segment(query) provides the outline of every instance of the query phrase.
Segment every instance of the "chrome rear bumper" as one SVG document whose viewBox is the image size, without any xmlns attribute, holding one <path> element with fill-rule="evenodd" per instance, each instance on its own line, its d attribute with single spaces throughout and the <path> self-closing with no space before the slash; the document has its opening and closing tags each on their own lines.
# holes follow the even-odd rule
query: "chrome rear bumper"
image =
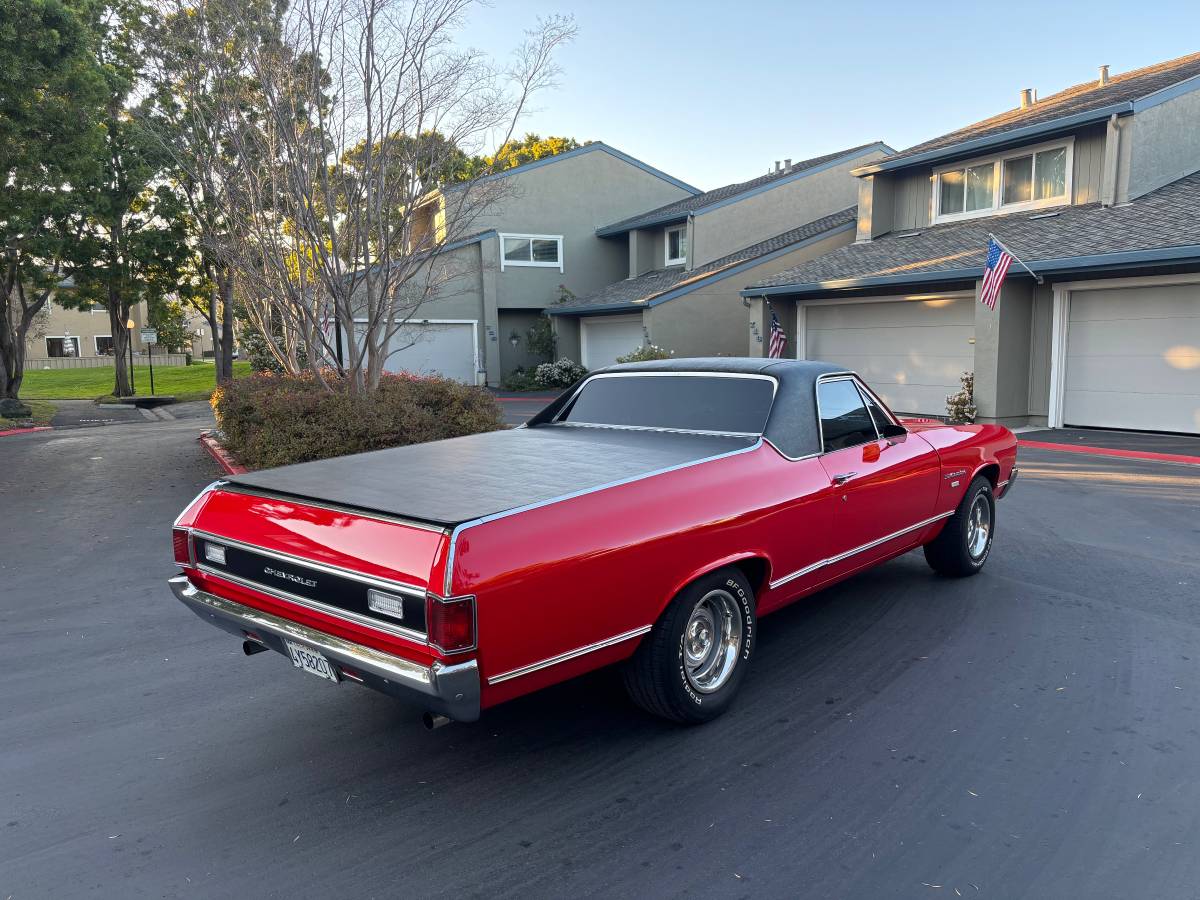
<svg viewBox="0 0 1200 900">
<path fill-rule="evenodd" d="M 184 574 L 169 578 L 169 585 L 177 598 L 199 616 L 219 628 L 245 640 L 247 631 L 253 633 L 260 642 L 285 656 L 290 656 L 283 639 L 288 638 L 311 646 L 337 665 L 352 668 L 364 685 L 399 698 L 420 703 L 428 710 L 462 722 L 477 721 L 480 711 L 480 685 L 477 664 L 474 660 L 452 665 L 437 662 L 427 667 L 403 658 L 337 637 L 197 589 Z"/>
</svg>

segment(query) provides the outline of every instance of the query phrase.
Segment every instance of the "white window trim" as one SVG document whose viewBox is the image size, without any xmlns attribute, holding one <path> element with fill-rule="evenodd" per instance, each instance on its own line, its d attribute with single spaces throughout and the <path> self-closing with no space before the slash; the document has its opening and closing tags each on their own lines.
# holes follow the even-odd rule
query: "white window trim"
<svg viewBox="0 0 1200 900">
<path fill-rule="evenodd" d="M 670 244 L 669 237 L 672 232 L 682 232 L 684 241 L 686 240 L 687 230 L 687 224 L 682 225 L 672 226 L 664 229 L 664 264 L 668 266 L 686 264 L 686 251 L 684 257 L 672 258 L 670 255 Z"/>
<path fill-rule="evenodd" d="M 45 335 L 44 338 L 46 342 L 45 346 L 46 350 L 46 358 L 51 358 L 48 344 L 49 340 L 56 339 L 65 341 L 70 340 L 74 340 L 77 352 L 76 357 L 59 357 L 62 358 L 82 358 L 82 349 L 81 336 L 75 335 Z"/>
<path fill-rule="evenodd" d="M 563 235 L 511 233 L 502 233 L 498 235 L 500 266 L 502 273 L 508 267 L 522 267 L 557 268 L 561 274 L 564 270 Z M 543 262 L 506 260 L 504 251 L 505 239 L 538 240 L 548 240 L 557 241 L 558 261 L 553 263 Z"/>
<path fill-rule="evenodd" d="M 1073 158 L 1074 136 L 1063 139 L 1017 148 L 1001 154 L 975 158 L 935 168 L 932 173 L 931 210 L 931 223 L 937 224 L 1031 210 L 1053 206 L 1070 205 L 1073 195 Z M 1034 154 L 1056 148 L 1066 148 L 1065 175 L 1065 194 L 1059 197 L 1001 205 L 1003 165 L 1004 161 Z M 989 162 L 993 164 L 993 191 L 992 206 L 986 209 L 939 215 L 941 182 L 940 176 L 944 173 L 975 167 Z"/>
<path fill-rule="evenodd" d="M 103 337 L 112 340 L 112 335 L 93 335 L 93 341 L 96 355 L 100 357 L 101 353 L 98 343 L 99 339 Z M 115 347 L 115 341 L 114 343 L 114 349 Z"/>
</svg>

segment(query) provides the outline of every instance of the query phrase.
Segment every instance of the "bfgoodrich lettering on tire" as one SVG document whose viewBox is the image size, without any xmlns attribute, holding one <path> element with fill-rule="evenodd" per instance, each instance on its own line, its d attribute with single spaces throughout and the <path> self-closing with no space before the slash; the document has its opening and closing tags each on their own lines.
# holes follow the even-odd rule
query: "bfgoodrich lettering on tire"
<svg viewBox="0 0 1200 900">
<path fill-rule="evenodd" d="M 754 593 L 740 569 L 728 568 L 699 578 L 674 598 L 624 669 L 624 682 L 632 700 L 651 713 L 679 723 L 693 724 L 709 721 L 724 712 L 733 701 L 748 668 L 753 652 L 757 628 Z"/>
</svg>

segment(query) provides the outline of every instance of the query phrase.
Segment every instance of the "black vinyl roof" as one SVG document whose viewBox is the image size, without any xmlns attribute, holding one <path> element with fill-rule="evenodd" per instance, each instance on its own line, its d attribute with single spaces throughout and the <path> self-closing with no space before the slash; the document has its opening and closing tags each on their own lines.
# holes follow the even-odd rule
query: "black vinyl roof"
<svg viewBox="0 0 1200 900">
<path fill-rule="evenodd" d="M 707 373 L 768 376 L 776 380 L 778 387 L 763 436 L 786 456 L 794 458 L 819 453 L 821 449 L 816 406 L 816 381 L 822 375 L 844 372 L 845 368 L 827 362 L 744 357 L 709 357 L 659 360 L 616 365 L 596 370 L 586 377 L 612 373 Z M 578 389 L 575 385 L 528 422 L 528 427 L 533 428 L 550 423 Z"/>
</svg>

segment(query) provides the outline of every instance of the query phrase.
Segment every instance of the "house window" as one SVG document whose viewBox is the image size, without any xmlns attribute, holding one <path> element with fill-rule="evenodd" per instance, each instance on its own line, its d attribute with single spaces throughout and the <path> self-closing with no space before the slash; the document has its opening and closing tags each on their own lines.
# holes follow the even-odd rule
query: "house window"
<svg viewBox="0 0 1200 900">
<path fill-rule="evenodd" d="M 78 337 L 46 337 L 47 355 L 52 358 L 73 357 L 80 357 L 80 343 Z"/>
<path fill-rule="evenodd" d="M 562 236 L 546 235 L 503 234 L 500 236 L 501 248 L 501 270 L 515 266 L 557 268 L 561 273 L 563 269 Z"/>
<path fill-rule="evenodd" d="M 110 356 L 114 355 L 114 344 L 111 336 L 105 336 L 99 335 L 94 337 L 97 356 Z"/>
<path fill-rule="evenodd" d="M 935 170 L 934 221 L 946 221 L 1004 212 L 1068 203 L 1070 198 L 1073 139 L 1064 142 L 1017 150 L 985 160 L 975 160 Z"/>
<path fill-rule="evenodd" d="M 687 231 L 686 226 L 679 226 L 666 229 L 665 236 L 665 265 L 685 264 L 688 247 L 687 242 Z"/>
</svg>

